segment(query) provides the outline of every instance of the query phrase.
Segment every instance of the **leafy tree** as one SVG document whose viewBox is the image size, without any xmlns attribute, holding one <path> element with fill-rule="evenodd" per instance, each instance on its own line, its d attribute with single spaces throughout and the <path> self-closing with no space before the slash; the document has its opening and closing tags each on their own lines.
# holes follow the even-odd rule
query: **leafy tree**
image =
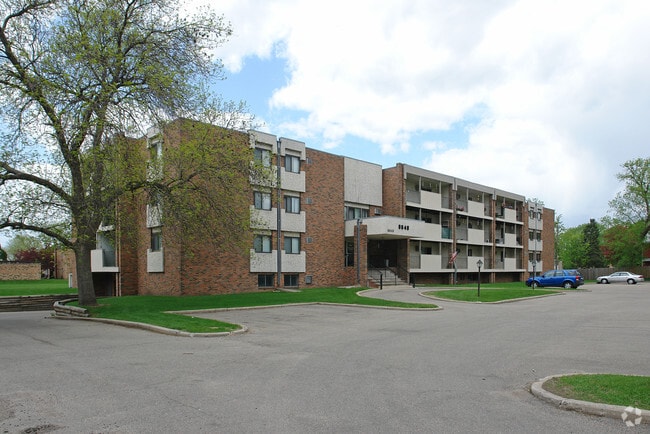
<svg viewBox="0 0 650 434">
<path fill-rule="evenodd" d="M 622 267 L 639 266 L 642 262 L 644 243 L 641 237 L 644 227 L 643 222 L 638 222 L 632 226 L 618 225 L 613 226 L 605 230 L 603 234 L 603 249 L 604 255 L 608 262 L 616 267 Z"/>
<path fill-rule="evenodd" d="M 0 262 L 4 262 L 8 260 L 8 255 L 4 249 L 0 246 Z"/>
<path fill-rule="evenodd" d="M 48 277 L 54 275 L 55 263 L 55 254 L 54 256 L 55 249 L 50 247 L 39 249 L 32 247 L 25 250 L 19 250 L 13 255 L 16 262 L 32 263 L 36 262 L 41 264 L 41 270 L 46 273 Z"/>
<path fill-rule="evenodd" d="M 57 245 L 52 243 L 52 239 L 45 236 L 34 236 L 24 233 L 17 232 L 9 242 L 7 243 L 5 248 L 9 256 L 15 258 L 18 252 L 32 250 L 41 250 L 51 246 L 54 247 Z"/>
<path fill-rule="evenodd" d="M 599 268 L 604 266 L 604 258 L 600 248 L 600 229 L 595 219 L 590 219 L 589 223 L 583 227 L 583 232 L 585 247 L 585 260 L 584 267 L 592 267 Z"/>
<path fill-rule="evenodd" d="M 642 241 L 650 231 L 650 158 L 638 158 L 626 162 L 622 165 L 623 171 L 617 174 L 617 178 L 624 183 L 624 189 L 615 196 L 609 203 L 612 224 L 623 224 L 629 226 L 633 225 L 639 222 L 643 223 L 642 229 L 639 235 Z"/>
<path fill-rule="evenodd" d="M 584 240 L 584 230 L 585 224 L 572 228 L 570 228 L 559 234 L 557 241 L 559 259 L 565 268 L 577 268 L 584 267 L 587 261 L 587 257 L 586 246 Z"/>
<path fill-rule="evenodd" d="M 170 210 L 174 198 L 189 198 L 182 191 L 195 192 L 199 190 L 196 180 L 206 172 L 214 177 L 218 175 L 213 158 L 202 162 L 197 158 L 208 154 L 196 147 L 184 151 L 187 158 L 168 174 L 164 181 L 147 179 L 143 158 L 125 158 L 125 153 L 134 152 L 136 142 L 126 136 L 143 137 L 143 127 L 162 124 L 172 118 L 192 116 L 212 120 L 219 116 L 222 124 L 232 128 L 244 128 L 249 124 L 242 104 L 226 103 L 213 97 L 207 90 L 210 79 L 219 78 L 222 68 L 209 52 L 225 41 L 232 31 L 222 18 L 207 10 L 198 11 L 196 16 L 185 18 L 179 15 L 177 3 L 171 0 L 0 0 L 0 114 L 3 124 L 0 146 L 0 228 L 33 231 L 52 237 L 75 252 L 80 305 L 95 305 L 96 301 L 90 265 L 90 255 L 100 223 L 113 214 L 118 200 L 126 200 L 139 191 L 166 194 Z M 195 218 L 191 211 L 178 203 L 176 215 Z M 191 203 L 199 210 L 210 209 L 208 204 Z M 223 221 L 221 230 L 228 233 L 231 221 Z M 236 223 L 249 217 L 244 215 L 232 217 Z M 205 199 L 204 195 L 194 194 L 195 200 Z"/>
</svg>

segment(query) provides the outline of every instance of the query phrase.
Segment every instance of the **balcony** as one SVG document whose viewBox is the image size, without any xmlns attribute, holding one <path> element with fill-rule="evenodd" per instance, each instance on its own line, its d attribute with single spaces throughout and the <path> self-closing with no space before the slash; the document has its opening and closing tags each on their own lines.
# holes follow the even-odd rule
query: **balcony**
<svg viewBox="0 0 650 434">
<path fill-rule="evenodd" d="M 119 268 L 117 265 L 116 257 L 116 253 L 114 250 L 102 249 L 95 249 L 91 251 L 91 272 L 110 272 L 115 273 L 119 272 Z"/>
<path fill-rule="evenodd" d="M 281 179 L 280 184 L 283 190 L 289 190 L 299 192 L 305 192 L 306 179 L 304 170 L 298 173 L 290 172 L 286 171 L 284 167 L 281 168 Z"/>
<path fill-rule="evenodd" d="M 152 273 L 157 273 L 164 272 L 164 253 L 163 249 L 155 251 L 148 249 L 147 252 L 147 272 Z"/>
<path fill-rule="evenodd" d="M 250 252 L 250 272 L 255 273 L 273 273 L 277 272 L 277 250 L 273 250 L 268 253 L 258 253 L 251 249 Z M 281 254 L 282 266 L 282 273 L 304 273 L 306 270 L 306 254 L 303 250 L 298 254 L 288 254 L 283 251 Z"/>
</svg>

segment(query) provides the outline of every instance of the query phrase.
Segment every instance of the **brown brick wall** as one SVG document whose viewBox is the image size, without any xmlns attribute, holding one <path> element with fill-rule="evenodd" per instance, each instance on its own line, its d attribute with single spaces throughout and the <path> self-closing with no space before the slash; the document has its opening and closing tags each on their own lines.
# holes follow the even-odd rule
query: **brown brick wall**
<svg viewBox="0 0 650 434">
<path fill-rule="evenodd" d="M 250 273 L 250 259 L 249 252 L 252 245 L 252 237 L 248 232 L 243 239 L 228 240 L 227 233 L 221 232 L 222 240 L 216 230 L 213 238 L 198 238 L 192 229 L 166 219 L 162 228 L 162 245 L 164 253 L 164 272 L 147 272 L 147 250 L 150 246 L 150 228 L 146 228 L 146 196 L 133 197 L 126 206 L 131 211 L 121 214 L 125 221 L 124 228 L 137 226 L 137 230 L 127 230 L 123 231 L 120 262 L 122 294 L 188 295 L 227 293 L 257 290 L 257 275 Z M 249 152 L 248 134 L 215 128 L 208 130 L 189 121 L 176 121 L 165 130 L 163 160 L 168 147 L 187 139 L 195 139 L 198 134 L 202 140 L 214 141 L 223 150 L 227 148 L 235 152 Z M 223 188 L 228 196 L 223 200 L 231 203 L 227 210 L 237 216 L 248 215 L 249 205 L 252 201 L 252 192 L 248 185 L 248 171 L 242 170 L 237 173 L 239 180 L 230 177 L 224 180 Z M 199 223 L 207 225 L 210 221 L 206 220 Z M 240 190 L 242 183 L 247 187 Z"/>
<path fill-rule="evenodd" d="M 72 250 L 55 250 L 55 278 L 62 279 L 68 279 L 71 272 L 73 275 L 73 287 L 76 287 L 76 261 L 74 253 Z"/>
<path fill-rule="evenodd" d="M 405 189 L 406 189 L 402 164 L 398 164 L 394 168 L 383 169 L 382 184 L 383 214 L 391 216 L 402 217 L 405 217 L 406 208 Z"/>
<path fill-rule="evenodd" d="M 6 262 L 0 262 L 0 280 L 41 280 L 41 263 L 28 263 Z"/>
<path fill-rule="evenodd" d="M 310 162 L 304 165 L 306 177 L 306 190 L 305 197 L 311 199 L 311 204 L 304 206 L 306 217 L 306 237 L 311 238 L 313 243 L 305 242 L 303 246 L 307 260 L 307 270 L 306 275 L 312 275 L 312 282 L 310 286 L 319 287 L 338 285 L 354 285 L 356 281 L 356 267 L 345 267 L 344 258 L 345 246 L 344 203 L 344 158 L 339 156 L 307 148 L 307 156 Z"/>
<path fill-rule="evenodd" d="M 544 207 L 542 215 L 543 222 L 542 237 L 543 248 L 542 255 L 542 259 L 545 269 L 548 270 L 554 268 L 555 264 L 554 252 L 555 250 L 555 234 L 554 225 L 555 213 L 553 209 L 545 208 Z M 537 271 L 542 272 L 542 269 Z"/>
</svg>

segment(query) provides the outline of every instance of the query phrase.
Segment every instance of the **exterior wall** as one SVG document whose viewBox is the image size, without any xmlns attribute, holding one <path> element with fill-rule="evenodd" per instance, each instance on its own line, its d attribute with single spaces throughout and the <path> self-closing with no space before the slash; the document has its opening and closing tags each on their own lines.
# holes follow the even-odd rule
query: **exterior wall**
<svg viewBox="0 0 650 434">
<path fill-rule="evenodd" d="M 344 255 L 345 251 L 344 220 L 344 158 L 317 150 L 307 149 L 308 162 L 305 166 L 306 180 L 306 192 L 305 196 L 308 200 L 304 206 L 306 217 L 306 235 L 307 239 L 304 245 L 307 261 L 307 268 L 306 275 L 312 278 L 311 286 L 322 287 L 344 285 L 354 285 L 356 281 L 356 267 L 345 267 Z"/>
<path fill-rule="evenodd" d="M 383 202 L 383 209 L 384 215 L 403 217 L 405 216 L 405 189 L 403 165 L 399 164 L 394 167 L 383 170 L 382 184 Z"/>
<path fill-rule="evenodd" d="M 344 157 L 344 202 L 368 205 L 372 207 L 381 207 L 383 202 L 382 197 L 382 168 L 378 165 Z M 371 216 L 375 212 L 370 212 Z"/>
<path fill-rule="evenodd" d="M 417 283 L 452 283 L 454 270 L 449 264 L 451 253 L 459 251 L 456 265 L 459 282 L 477 279 L 477 259 L 483 260 L 482 281 L 510 281 L 523 279 L 528 257 L 528 216 L 524 213 L 524 197 L 440 174 L 401 164 L 385 169 L 378 165 L 307 148 L 303 143 L 259 132 L 241 133 L 230 131 L 230 137 L 247 151 L 259 144 L 272 152 L 272 172 L 279 162 L 280 191 L 274 181 L 257 187 L 253 186 L 248 172 L 242 174 L 248 187 L 234 192 L 230 198 L 238 213 L 251 213 L 251 229 L 236 246 L 212 241 L 198 242 L 172 223 L 163 219 L 161 261 L 153 269 L 150 252 L 152 219 L 143 196 L 121 205 L 133 212 L 120 221 L 117 295 L 143 294 L 176 295 L 232 293 L 270 289 L 258 287 L 258 274 L 274 274 L 275 287 L 282 287 L 284 274 L 298 274 L 298 287 L 319 287 L 367 284 L 369 258 L 389 259 L 392 267 L 409 272 Z M 544 209 L 541 249 L 545 266 L 553 263 L 554 210 Z M 252 248 L 254 232 L 272 235 L 272 253 L 255 253 Z M 255 188 L 271 192 L 272 204 L 270 211 L 256 210 L 253 205 L 253 192 Z M 368 216 L 360 223 L 345 220 L 344 207 L 348 205 L 368 208 Z M 169 146 L 182 141 L 186 132 L 180 127 L 166 129 L 163 144 Z M 282 197 L 286 194 L 300 197 L 300 214 L 286 213 Z M 300 238 L 300 254 L 285 254 L 282 241 L 286 235 Z M 285 170 L 286 155 L 300 158 L 300 173 Z M 346 265 L 346 243 L 354 242 L 354 263 Z M 280 203 L 281 227 L 277 227 L 278 199 Z M 148 157 L 143 141 L 142 159 Z M 282 270 L 278 274 L 278 260 Z"/>
<path fill-rule="evenodd" d="M 543 248 L 542 255 L 542 259 L 545 269 L 550 269 L 555 268 L 555 213 L 553 209 L 544 208 L 542 218 L 543 222 L 542 237 Z M 543 270 L 537 270 L 541 272 Z"/>
<path fill-rule="evenodd" d="M 41 263 L 29 263 L 7 262 L 0 262 L 0 280 L 41 280 Z"/>
</svg>

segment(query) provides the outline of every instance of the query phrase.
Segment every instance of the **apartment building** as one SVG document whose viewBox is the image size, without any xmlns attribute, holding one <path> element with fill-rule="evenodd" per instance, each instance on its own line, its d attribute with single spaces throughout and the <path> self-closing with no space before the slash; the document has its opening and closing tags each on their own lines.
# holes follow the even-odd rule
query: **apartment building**
<svg viewBox="0 0 650 434">
<path fill-rule="evenodd" d="M 150 200 L 131 205 L 135 219 L 109 226 L 98 234 L 98 245 L 92 256 L 93 271 L 101 287 L 111 294 L 207 294 L 241 292 L 285 288 L 385 285 L 396 283 L 448 283 L 477 281 L 479 263 L 482 282 L 523 281 L 529 274 L 553 267 L 554 237 L 554 211 L 516 194 L 401 163 L 386 169 L 376 164 L 308 148 L 305 143 L 257 131 L 245 133 L 229 131 L 229 138 L 251 155 L 253 163 L 265 169 L 268 176 L 261 177 L 241 172 L 247 186 L 231 193 L 231 199 L 243 205 L 241 212 L 250 214 L 250 231 L 243 236 L 246 249 L 216 248 L 210 243 L 190 245 L 160 222 L 165 206 L 153 205 Z M 174 122 L 163 131 L 152 130 L 141 143 L 150 159 L 165 162 L 164 149 L 187 136 L 177 131 L 184 123 Z M 126 234 L 125 224 L 137 226 L 136 237 L 112 236 L 120 242 L 107 242 L 110 233 Z"/>
</svg>

